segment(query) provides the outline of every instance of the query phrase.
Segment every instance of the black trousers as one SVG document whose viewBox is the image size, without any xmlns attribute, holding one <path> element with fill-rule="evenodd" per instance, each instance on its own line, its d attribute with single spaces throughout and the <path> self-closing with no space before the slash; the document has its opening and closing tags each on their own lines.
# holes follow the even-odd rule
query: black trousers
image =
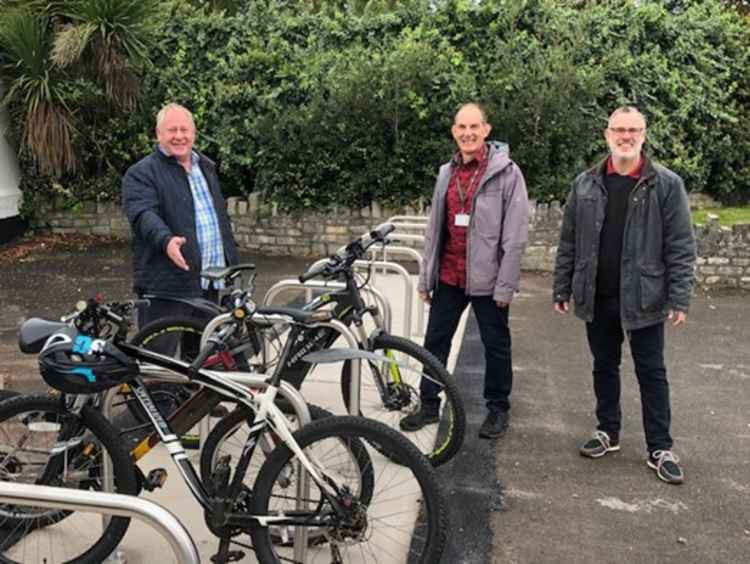
<svg viewBox="0 0 750 564">
<path fill-rule="evenodd" d="M 450 353 L 451 342 L 457 328 L 461 315 L 470 302 L 477 318 L 481 337 L 485 351 L 485 369 L 484 396 L 488 409 L 492 411 L 507 411 L 510 407 L 509 399 L 512 387 L 511 339 L 508 321 L 509 307 L 499 308 L 491 296 L 468 297 L 462 288 L 445 284 L 441 282 L 433 293 L 431 309 L 424 344 L 425 348 L 433 354 L 445 365 Z M 422 377 L 420 388 L 423 403 L 426 407 L 439 405 L 438 386 L 427 379 Z"/>
<path fill-rule="evenodd" d="M 596 297 L 594 320 L 586 325 L 588 341 L 593 358 L 593 380 L 596 399 L 596 414 L 598 421 L 598 429 L 606 432 L 613 438 L 618 439 L 621 426 L 621 410 L 620 405 L 621 383 L 620 376 L 621 350 L 625 334 L 621 326 L 619 297 Z M 670 433 L 671 412 L 670 407 L 669 386 L 663 357 L 664 343 L 664 323 L 627 332 L 640 390 L 643 423 L 648 451 L 652 452 L 661 449 L 671 449 L 673 442 Z"/>
</svg>

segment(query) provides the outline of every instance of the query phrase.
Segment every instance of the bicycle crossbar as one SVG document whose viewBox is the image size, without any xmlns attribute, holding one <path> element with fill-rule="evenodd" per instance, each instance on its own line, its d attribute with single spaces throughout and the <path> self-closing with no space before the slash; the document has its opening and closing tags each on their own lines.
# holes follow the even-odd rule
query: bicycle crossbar
<svg viewBox="0 0 750 564">
<path fill-rule="evenodd" d="M 199 554 L 193 540 L 184 526 L 175 515 L 159 504 L 138 497 L 119 494 L 37 485 L 12 483 L 0 481 L 0 502 L 31 507 L 41 507 L 74 511 L 86 511 L 111 516 L 118 516 L 134 518 L 144 522 L 157 531 L 167 541 L 180 564 L 200 564 Z"/>
<path fill-rule="evenodd" d="M 297 279 L 283 279 L 272 286 L 266 293 L 263 300 L 263 305 L 270 305 L 279 294 L 287 290 L 296 289 L 301 289 L 306 291 L 306 302 L 312 301 L 312 290 L 342 289 L 345 288 L 345 284 L 337 281 L 332 281 L 310 280 L 304 283 L 300 283 Z M 379 327 L 387 332 L 391 332 L 392 316 L 392 312 L 390 304 L 383 294 L 379 289 L 371 287 L 365 287 L 360 290 L 364 293 L 370 294 L 377 303 L 383 317 L 383 327 Z"/>
</svg>

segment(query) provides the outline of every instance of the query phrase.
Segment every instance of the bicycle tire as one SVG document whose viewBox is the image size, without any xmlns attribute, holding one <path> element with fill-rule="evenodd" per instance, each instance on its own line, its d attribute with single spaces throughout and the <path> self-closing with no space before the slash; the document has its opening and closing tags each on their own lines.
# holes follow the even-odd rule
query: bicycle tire
<svg viewBox="0 0 750 564">
<path fill-rule="evenodd" d="M 195 355 L 206 323 L 196 318 L 180 317 L 166 317 L 152 321 L 139 330 L 130 340 L 130 344 L 159 352 L 169 348 L 170 337 L 179 337 L 171 339 L 177 347 L 174 351 L 164 351 L 182 360 L 190 361 Z M 192 392 L 190 384 L 167 383 L 147 380 L 144 384 L 151 395 L 154 403 L 162 415 L 167 418 L 183 403 L 189 398 Z M 144 424 L 150 421 L 140 404 L 132 398 L 126 395 L 123 399 L 130 413 L 138 424 Z M 187 339 L 196 351 L 187 354 L 183 351 Z"/>
<path fill-rule="evenodd" d="M 445 501 L 432 466 L 413 444 L 403 436 L 381 423 L 359 417 L 342 416 L 327 418 L 305 426 L 294 434 L 297 444 L 314 459 L 317 468 L 326 475 L 326 480 L 341 495 L 340 504 L 346 514 L 338 516 L 326 498 L 320 494 L 312 481 L 309 496 L 304 500 L 317 510 L 303 527 L 316 526 L 325 530 L 326 542 L 308 549 L 308 562 L 330 562 L 337 553 L 339 562 L 351 562 L 351 551 L 359 559 L 364 553 L 380 564 L 392 561 L 432 564 L 440 561 L 447 535 L 447 522 Z M 371 501 L 365 503 L 351 494 L 345 482 L 349 474 L 337 469 L 329 472 L 328 456 L 336 456 L 332 446 L 352 440 L 381 445 L 398 458 L 398 464 L 384 457 L 370 457 L 374 464 L 366 470 L 377 480 Z M 286 507 L 293 509 L 284 479 L 284 470 L 289 466 L 296 466 L 300 463 L 287 445 L 281 445 L 274 450 L 263 465 L 256 482 L 251 503 L 251 514 L 261 516 L 277 516 L 285 513 Z M 269 527 L 254 526 L 250 531 L 257 558 L 261 564 L 275 564 L 287 558 L 293 548 L 275 543 Z M 351 469 L 351 475 L 362 470 Z"/>
<path fill-rule="evenodd" d="M 451 460 L 459 451 L 463 443 L 466 426 L 466 416 L 462 398 L 454 379 L 442 363 L 425 348 L 410 340 L 398 336 L 382 333 L 373 340 L 370 351 L 388 356 L 393 352 L 409 361 L 409 366 L 420 366 L 436 382 L 441 385 L 441 415 L 438 427 L 428 426 L 414 432 L 403 432 L 399 427 L 399 421 L 405 416 L 419 409 L 421 403 L 419 399 L 419 380 L 421 376 L 415 370 L 398 372 L 400 378 L 405 379 L 399 385 L 402 391 L 390 406 L 385 406 L 376 386 L 368 382 L 367 374 L 381 369 L 372 361 L 362 362 L 360 415 L 380 421 L 404 435 L 428 458 L 433 466 L 439 466 Z M 341 390 L 344 405 L 349 409 L 351 384 L 351 361 L 346 361 L 342 367 Z M 391 382 L 390 372 L 386 382 Z M 382 451 L 387 457 L 389 452 Z"/>
<path fill-rule="evenodd" d="M 135 496 L 138 492 L 135 469 L 128 453 L 122 448 L 116 431 L 96 409 L 86 406 L 76 415 L 70 412 L 61 400 L 47 396 L 28 395 L 14 398 L 0 403 L 0 480 L 83 489 L 102 490 L 101 459 L 105 453 L 111 457 L 115 492 Z M 26 562 L 29 554 L 37 554 L 36 562 L 65 562 L 72 564 L 92 564 L 102 562 L 120 543 L 130 523 L 130 517 L 112 517 L 102 530 L 100 515 L 56 509 L 31 508 L 2 504 L 0 510 L 0 561 L 4 564 L 16 563 L 14 555 L 21 552 Z M 80 548 L 74 547 L 74 541 L 66 537 L 66 543 L 49 542 L 60 534 L 75 530 L 81 535 L 98 529 L 86 526 L 94 518 L 101 533 L 95 542 L 85 541 Z M 62 441 L 69 441 L 70 447 L 51 459 L 35 441 L 43 441 L 50 447 Z M 43 555 L 39 550 L 55 551 L 70 550 L 77 552 L 71 556 Z M 33 469 L 41 466 L 44 470 L 36 476 Z"/>
</svg>

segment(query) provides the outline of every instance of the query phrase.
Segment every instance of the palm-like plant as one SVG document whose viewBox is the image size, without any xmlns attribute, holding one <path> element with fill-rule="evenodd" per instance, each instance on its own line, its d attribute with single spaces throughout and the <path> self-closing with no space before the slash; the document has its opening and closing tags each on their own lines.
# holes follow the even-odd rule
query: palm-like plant
<svg viewBox="0 0 750 564">
<path fill-rule="evenodd" d="M 83 60 L 92 63 L 95 76 L 101 81 L 108 98 L 121 109 L 128 110 L 133 108 L 138 88 L 137 67 L 147 62 L 147 48 L 152 36 L 155 22 L 159 20 L 160 1 L 156 0 L 67 0 L 56 5 L 54 11 L 69 23 L 63 25 L 55 37 L 52 58 L 62 68 Z"/>
<path fill-rule="evenodd" d="M 20 143 L 34 155 L 43 173 L 58 175 L 75 168 L 76 162 L 72 142 L 73 128 L 70 111 L 65 102 L 63 78 L 49 58 L 52 39 L 48 17 L 24 8 L 6 10 L 0 21 L 0 67 L 3 84 L 6 91 L 2 103 L 9 108 L 20 127 Z"/>
</svg>

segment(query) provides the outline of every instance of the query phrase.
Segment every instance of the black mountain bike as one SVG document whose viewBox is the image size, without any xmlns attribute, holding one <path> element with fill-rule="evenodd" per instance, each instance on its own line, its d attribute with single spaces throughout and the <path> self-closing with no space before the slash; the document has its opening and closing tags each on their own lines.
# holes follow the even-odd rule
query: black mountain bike
<svg viewBox="0 0 750 564">
<path fill-rule="evenodd" d="M 138 347 L 124 340 L 133 303 L 103 305 L 90 300 L 74 325 L 30 319 L 22 328 L 19 342 L 24 352 L 39 351 L 43 378 L 63 393 L 58 396 L 21 396 L 0 403 L 0 480 L 86 489 L 103 490 L 109 477 L 102 464 L 106 456 L 111 457 L 113 491 L 135 495 L 140 487 L 133 462 L 120 443 L 116 429 L 98 411 L 102 390 L 127 383 L 154 430 L 134 451 L 145 451 L 163 441 L 188 487 L 204 509 L 207 526 L 220 538 L 219 549 L 212 561 L 222 563 L 239 559 L 251 548 L 261 563 L 294 562 L 417 562 L 428 564 L 440 561 L 446 533 L 445 504 L 431 467 L 410 442 L 380 423 L 356 417 L 327 417 L 292 433 L 288 419 L 276 405 L 283 362 L 265 379 L 263 389 L 252 389 L 234 380 L 231 374 L 202 368 L 206 359 L 228 347 L 233 336 L 245 326 L 255 307 L 242 291 L 233 296 L 232 323 L 226 323 L 190 363 Z M 0 562 L 99 563 L 115 549 L 129 525 L 129 518 L 115 517 L 102 527 L 101 517 L 82 511 L 22 507 L 0 504 Z M 221 399 L 242 405 L 252 417 L 249 436 L 237 453 L 236 462 L 223 455 L 209 476 L 199 477 L 178 440 L 179 429 Z M 162 417 L 140 375 L 155 367 L 201 385 L 201 390 L 168 419 Z M 326 312 L 304 312 L 287 308 L 266 308 L 264 314 L 286 316 L 290 325 L 311 328 L 331 318 Z M 255 455 L 264 459 L 252 487 L 245 478 Z M 376 443 L 393 454 L 397 465 L 367 446 Z M 102 339 L 104 326 L 116 326 L 116 332 Z M 286 344 L 281 354 L 285 359 L 292 345 Z M 262 445 L 276 447 L 267 452 Z"/>
</svg>

